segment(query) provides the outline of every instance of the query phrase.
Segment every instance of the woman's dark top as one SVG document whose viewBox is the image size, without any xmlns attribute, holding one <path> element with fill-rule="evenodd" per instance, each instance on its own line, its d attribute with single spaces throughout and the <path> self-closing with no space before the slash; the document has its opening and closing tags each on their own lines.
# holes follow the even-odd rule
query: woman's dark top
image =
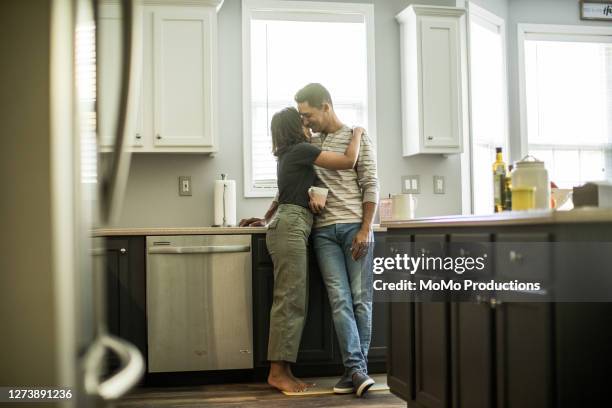
<svg viewBox="0 0 612 408">
<path fill-rule="evenodd" d="M 279 192 L 279 204 L 292 204 L 304 207 L 309 209 L 309 201 L 308 190 L 314 183 L 316 176 L 313 166 L 313 164 L 321 152 L 320 148 L 306 142 L 302 142 L 289 147 L 278 157 L 277 168 L 277 181 Z"/>
</svg>

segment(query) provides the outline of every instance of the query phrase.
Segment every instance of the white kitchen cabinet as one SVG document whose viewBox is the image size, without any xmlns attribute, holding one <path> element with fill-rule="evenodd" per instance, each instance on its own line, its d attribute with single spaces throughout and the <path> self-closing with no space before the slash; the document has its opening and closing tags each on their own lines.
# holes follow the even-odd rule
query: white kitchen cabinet
<svg viewBox="0 0 612 408">
<path fill-rule="evenodd" d="M 217 151 L 216 134 L 216 12 L 215 7 L 191 7 L 155 6 L 145 8 L 145 17 L 151 19 L 151 25 L 145 24 L 145 38 L 149 38 L 151 47 L 145 48 L 145 60 L 152 64 L 147 69 L 153 69 L 147 85 L 151 88 L 148 96 L 152 103 L 152 126 L 150 151 L 176 151 L 213 152 Z M 146 55 L 147 51 L 152 51 L 151 55 Z"/>
<path fill-rule="evenodd" d="M 156 153 L 214 153 L 218 151 L 216 103 L 217 15 L 218 1 L 202 1 L 201 5 L 157 0 L 146 0 L 137 12 L 142 14 L 142 43 L 137 52 L 142 52 L 142 68 L 138 78 L 140 85 L 138 111 L 135 115 L 134 131 L 127 144 L 129 150 L 133 152 Z M 115 118 L 119 103 L 121 35 L 120 7 L 116 4 L 104 4 L 100 6 L 98 52 L 102 62 L 99 70 L 100 134 L 103 149 L 111 146 L 116 124 Z"/>
<path fill-rule="evenodd" d="M 101 140 L 101 147 L 105 150 L 113 147 L 117 123 L 117 117 L 120 97 L 121 79 L 121 60 L 122 46 L 121 42 L 122 28 L 122 20 L 120 6 L 116 4 L 104 4 L 99 7 L 98 26 L 98 57 L 100 61 L 97 79 L 99 81 L 98 88 L 98 129 Z M 142 127 L 143 123 L 142 106 L 139 96 L 138 108 L 134 130 L 128 137 L 126 145 L 134 150 L 141 149 L 143 145 Z M 141 74 L 135 79 L 141 85 Z M 141 50 L 140 45 L 136 49 Z"/>
<path fill-rule="evenodd" d="M 400 25 L 401 61 L 401 86 L 403 141 L 403 156 L 409 156 L 419 154 L 451 154 L 462 153 L 464 135 L 468 134 L 467 61 L 466 55 L 465 10 L 460 8 L 411 5 L 395 16 Z"/>
</svg>

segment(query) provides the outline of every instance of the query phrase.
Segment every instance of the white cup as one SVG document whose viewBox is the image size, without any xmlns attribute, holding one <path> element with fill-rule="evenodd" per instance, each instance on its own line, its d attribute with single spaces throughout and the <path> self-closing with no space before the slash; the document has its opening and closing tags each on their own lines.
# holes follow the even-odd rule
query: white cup
<svg viewBox="0 0 612 408">
<path fill-rule="evenodd" d="M 328 189 L 326 188 L 311 186 L 308 190 L 309 195 L 313 196 L 323 205 L 325 205 L 328 194 Z"/>
</svg>

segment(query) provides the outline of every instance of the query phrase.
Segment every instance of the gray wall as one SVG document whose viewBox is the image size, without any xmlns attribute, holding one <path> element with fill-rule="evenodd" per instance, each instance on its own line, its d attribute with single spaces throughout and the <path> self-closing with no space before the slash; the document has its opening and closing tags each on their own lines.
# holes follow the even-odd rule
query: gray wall
<svg viewBox="0 0 612 408">
<path fill-rule="evenodd" d="M 237 0 L 226 0 L 218 16 L 219 63 L 219 107 L 220 153 L 212 158 L 200 155 L 159 154 L 137 155 L 133 157 L 124 209 L 119 221 L 119 226 L 200 226 L 213 224 L 212 192 L 213 182 L 221 173 L 226 173 L 233 179 L 237 179 L 237 218 L 263 215 L 271 200 L 267 198 L 243 198 L 242 104 L 241 19 L 241 2 Z M 458 156 L 403 158 L 401 154 L 399 28 L 393 17 L 410 3 L 425 3 L 437 5 L 455 5 L 455 0 L 375 0 L 375 27 L 378 155 L 381 196 L 399 192 L 401 187 L 401 174 L 420 174 L 422 183 L 417 212 L 418 216 L 453 214 L 461 211 L 460 189 L 460 169 Z M 178 197 L 177 177 L 181 175 L 192 175 L 193 197 Z M 433 196 L 433 174 L 446 176 L 446 196 Z"/>
<path fill-rule="evenodd" d="M 518 64 L 517 23 L 526 23 L 554 24 L 573 25 L 583 25 L 610 26 L 610 22 L 597 22 L 580 20 L 579 0 L 509 0 L 509 16 L 507 20 L 507 36 L 509 79 L 509 99 L 510 113 L 509 120 L 511 140 L 511 152 L 513 161 L 520 159 L 520 118 L 519 97 Z"/>
</svg>

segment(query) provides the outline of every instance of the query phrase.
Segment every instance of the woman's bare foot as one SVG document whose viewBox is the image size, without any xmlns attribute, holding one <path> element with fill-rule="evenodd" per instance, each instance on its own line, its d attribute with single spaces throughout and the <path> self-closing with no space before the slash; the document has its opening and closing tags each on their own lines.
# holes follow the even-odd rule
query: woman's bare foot
<svg viewBox="0 0 612 408">
<path fill-rule="evenodd" d="M 285 365 L 287 375 L 291 378 L 299 385 L 304 387 L 304 389 L 306 388 L 310 388 L 316 386 L 316 384 L 311 382 L 305 382 L 298 378 L 294 376 L 292 372 L 289 364 Z"/>
<path fill-rule="evenodd" d="M 290 377 L 285 374 L 273 376 L 275 375 L 270 374 L 267 381 L 269 385 L 276 388 L 281 391 L 292 392 L 299 392 L 303 391 L 306 387 L 299 384 Z"/>
<path fill-rule="evenodd" d="M 288 373 L 287 370 L 288 364 L 282 360 L 278 362 L 271 362 L 270 372 L 267 380 L 270 385 L 282 391 L 291 392 L 300 392 L 306 390 L 306 385 L 303 383 L 299 383 L 294 380 L 293 376 Z"/>
</svg>

